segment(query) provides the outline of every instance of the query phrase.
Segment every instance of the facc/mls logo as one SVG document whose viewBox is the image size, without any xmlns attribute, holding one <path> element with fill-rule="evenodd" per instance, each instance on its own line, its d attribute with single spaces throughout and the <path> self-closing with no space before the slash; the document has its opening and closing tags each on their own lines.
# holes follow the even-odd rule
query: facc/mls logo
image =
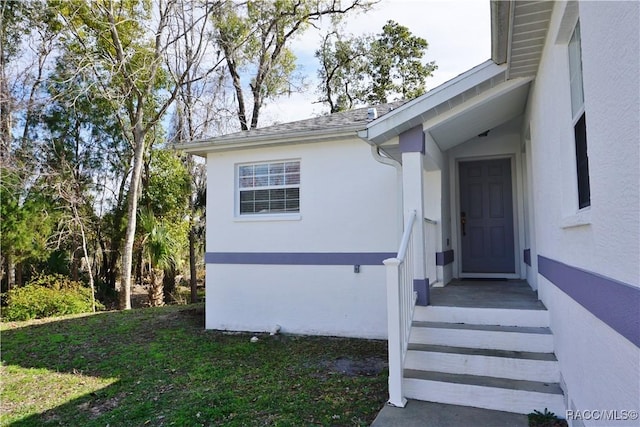
<svg viewBox="0 0 640 427">
<path fill-rule="evenodd" d="M 593 420 L 618 421 L 637 420 L 639 415 L 637 410 L 619 410 L 566 410 L 566 418 L 569 420 Z"/>
</svg>

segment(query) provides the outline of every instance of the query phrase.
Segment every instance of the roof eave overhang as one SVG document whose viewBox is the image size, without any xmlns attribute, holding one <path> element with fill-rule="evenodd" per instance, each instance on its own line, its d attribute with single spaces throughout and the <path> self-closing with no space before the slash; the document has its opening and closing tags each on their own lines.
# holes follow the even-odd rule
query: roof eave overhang
<svg viewBox="0 0 640 427">
<path fill-rule="evenodd" d="M 488 131 L 522 115 L 525 110 L 532 78 L 522 77 L 508 80 L 493 88 L 444 113 L 437 116 L 423 124 L 423 130 L 429 132 L 441 151 L 445 151 L 463 143 L 484 132 Z"/>
<path fill-rule="evenodd" d="M 482 64 L 432 90 L 426 94 L 407 103 L 368 125 L 365 130 L 358 133 L 359 137 L 373 144 L 381 144 L 405 131 L 422 124 L 426 120 L 425 113 L 437 106 L 448 101 L 457 95 L 475 87 L 483 82 L 499 76 L 506 71 L 506 65 L 497 65 L 491 59 Z"/>
<path fill-rule="evenodd" d="M 325 129 L 318 129 L 310 131 L 282 133 L 275 135 L 255 135 L 243 136 L 219 140 L 215 139 L 196 141 L 189 143 L 176 146 L 176 148 L 188 153 L 203 157 L 212 152 L 219 152 L 240 150 L 270 146 L 279 146 L 306 143 L 324 142 L 349 138 L 357 138 L 357 132 L 365 126 L 361 123 L 356 125 L 340 127 L 329 131 Z"/>
</svg>

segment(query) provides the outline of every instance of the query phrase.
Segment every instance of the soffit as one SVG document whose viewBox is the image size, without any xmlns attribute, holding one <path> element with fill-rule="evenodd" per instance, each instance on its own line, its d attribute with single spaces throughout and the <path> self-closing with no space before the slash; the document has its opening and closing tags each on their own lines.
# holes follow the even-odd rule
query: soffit
<svg viewBox="0 0 640 427">
<path fill-rule="evenodd" d="M 548 1 L 516 1 L 511 3 L 512 12 L 510 37 L 508 54 L 509 78 L 535 76 L 538 68 L 548 29 L 554 2 Z"/>
<path fill-rule="evenodd" d="M 484 96 L 476 100 L 472 100 L 462 105 L 457 109 L 451 110 L 449 114 L 440 117 L 432 124 L 428 122 L 424 125 L 425 131 L 429 132 L 441 151 L 446 151 L 502 124 L 507 122 L 524 113 L 529 90 L 530 79 L 523 79 L 507 81 L 500 86 L 486 92 Z"/>
<path fill-rule="evenodd" d="M 470 100 L 482 95 L 486 91 L 503 83 L 506 79 L 507 66 L 500 66 L 490 60 L 477 66 L 455 78 L 435 88 L 423 95 L 405 104 L 386 115 L 370 123 L 364 131 L 359 133 L 360 137 L 376 144 L 381 144 L 399 135 L 403 132 L 456 108 Z"/>
</svg>

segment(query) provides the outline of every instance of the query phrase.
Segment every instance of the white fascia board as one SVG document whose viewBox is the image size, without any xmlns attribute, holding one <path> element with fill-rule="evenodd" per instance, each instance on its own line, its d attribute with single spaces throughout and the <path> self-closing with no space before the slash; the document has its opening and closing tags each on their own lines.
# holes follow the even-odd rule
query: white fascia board
<svg viewBox="0 0 640 427">
<path fill-rule="evenodd" d="M 319 130 L 295 132 L 284 134 L 241 136 L 233 138 L 218 140 L 215 139 L 199 141 L 180 145 L 176 149 L 199 156 L 206 157 L 207 153 L 214 152 L 230 151 L 254 148 L 265 146 L 276 146 L 329 141 L 341 139 L 354 138 L 358 137 L 358 131 L 362 129 L 363 124 L 340 128 L 329 131 L 321 129 Z"/>
<path fill-rule="evenodd" d="M 507 65 L 497 65 L 492 60 L 488 60 L 417 98 L 386 114 L 366 127 L 366 139 L 374 143 L 378 144 L 415 126 L 422 123 L 422 115 L 431 109 L 480 84 L 505 72 Z"/>
</svg>

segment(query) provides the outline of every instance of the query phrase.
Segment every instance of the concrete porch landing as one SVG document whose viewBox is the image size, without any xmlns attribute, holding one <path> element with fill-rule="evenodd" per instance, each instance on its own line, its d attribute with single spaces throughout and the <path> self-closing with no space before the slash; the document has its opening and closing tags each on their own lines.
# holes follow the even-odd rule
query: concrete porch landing
<svg viewBox="0 0 640 427">
<path fill-rule="evenodd" d="M 528 427 L 528 419 L 526 415 L 463 406 L 413 400 L 409 400 L 405 408 L 395 408 L 386 404 L 372 423 L 372 427 L 458 427 L 481 426 L 504 427 Z"/>
<path fill-rule="evenodd" d="M 454 280 L 444 287 L 430 288 L 429 304 L 435 306 L 512 309 L 539 310 L 545 310 L 546 308 L 526 281 L 522 280 L 469 280 Z"/>
</svg>

